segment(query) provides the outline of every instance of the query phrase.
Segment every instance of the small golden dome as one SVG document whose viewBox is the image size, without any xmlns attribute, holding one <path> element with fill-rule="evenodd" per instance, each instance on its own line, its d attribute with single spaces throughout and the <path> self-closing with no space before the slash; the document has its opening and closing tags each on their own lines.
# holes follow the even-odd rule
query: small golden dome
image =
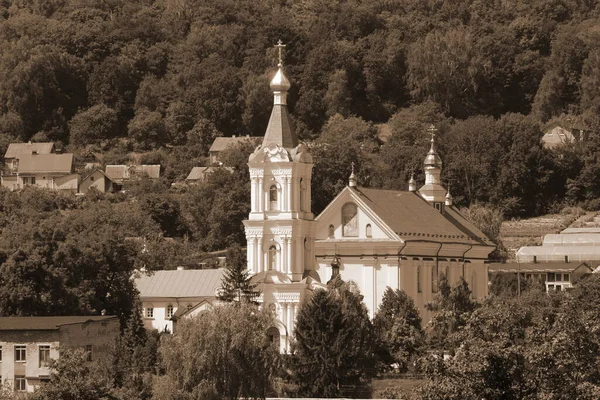
<svg viewBox="0 0 600 400">
<path fill-rule="evenodd" d="M 270 88 L 274 91 L 285 91 L 289 90 L 291 86 L 290 82 L 285 75 L 283 71 L 282 65 L 280 64 L 277 72 L 274 77 L 270 83 Z"/>
</svg>

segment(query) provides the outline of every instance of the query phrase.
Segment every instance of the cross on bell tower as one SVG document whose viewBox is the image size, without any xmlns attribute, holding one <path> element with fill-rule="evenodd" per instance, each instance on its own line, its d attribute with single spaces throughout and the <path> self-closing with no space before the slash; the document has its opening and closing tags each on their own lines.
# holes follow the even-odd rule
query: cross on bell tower
<svg viewBox="0 0 600 400">
<path fill-rule="evenodd" d="M 286 45 L 279 39 L 277 44 L 273 46 L 276 47 L 278 50 L 278 65 L 279 67 L 283 66 L 283 58 L 282 60 L 283 53 L 283 49 L 285 49 Z"/>
</svg>

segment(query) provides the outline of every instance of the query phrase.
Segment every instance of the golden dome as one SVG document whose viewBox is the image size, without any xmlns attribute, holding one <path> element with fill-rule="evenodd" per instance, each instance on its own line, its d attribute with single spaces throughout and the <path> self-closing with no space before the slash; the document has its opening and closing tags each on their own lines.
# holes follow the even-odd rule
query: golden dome
<svg viewBox="0 0 600 400">
<path fill-rule="evenodd" d="M 285 75 L 283 71 L 282 65 L 280 64 L 277 72 L 271 82 L 270 86 L 273 91 L 278 91 L 280 92 L 289 90 L 291 86 L 290 82 Z"/>
</svg>

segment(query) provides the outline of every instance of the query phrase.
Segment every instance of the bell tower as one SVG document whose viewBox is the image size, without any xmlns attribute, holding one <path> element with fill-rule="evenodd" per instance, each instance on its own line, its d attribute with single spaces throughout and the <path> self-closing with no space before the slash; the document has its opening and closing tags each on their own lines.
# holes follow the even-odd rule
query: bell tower
<svg viewBox="0 0 600 400">
<path fill-rule="evenodd" d="M 314 216 L 311 210 L 311 182 L 313 162 L 307 148 L 299 143 L 291 123 L 287 105 L 287 93 L 291 85 L 284 72 L 282 51 L 285 46 L 280 42 L 275 46 L 279 51 L 279 59 L 278 68 L 270 84 L 273 94 L 274 102 L 269 122 L 261 145 L 250 155 L 248 164 L 251 182 L 251 209 L 248 220 L 244 221 L 247 240 L 248 270 L 253 274 L 274 271 L 284 274 L 293 282 L 301 281 L 305 268 L 312 266 L 314 237 L 312 230 Z"/>
</svg>

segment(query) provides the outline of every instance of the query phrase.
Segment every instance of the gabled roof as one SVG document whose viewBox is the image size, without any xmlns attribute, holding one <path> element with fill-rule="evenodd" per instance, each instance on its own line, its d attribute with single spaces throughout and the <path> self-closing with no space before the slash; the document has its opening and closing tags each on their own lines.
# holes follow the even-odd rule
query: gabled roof
<svg viewBox="0 0 600 400">
<path fill-rule="evenodd" d="M 64 154 L 21 154 L 17 156 L 19 161 L 18 166 L 18 171 L 20 174 L 43 173 L 53 173 L 70 174 L 72 169 L 73 153 L 66 153 Z"/>
<path fill-rule="evenodd" d="M 359 187 L 351 190 L 387 225 L 399 236 L 404 240 L 430 240 L 440 242 L 488 245 L 493 246 L 492 242 L 478 229 L 458 212 L 453 206 L 446 206 L 443 214 L 434 208 L 415 192 L 372 189 Z"/>
<path fill-rule="evenodd" d="M 8 148 L 5 154 L 4 158 L 15 158 L 19 155 L 26 154 L 33 154 L 34 152 L 38 154 L 50 154 L 54 146 L 54 142 L 43 142 L 35 143 L 29 142 L 27 143 L 13 143 L 9 144 Z"/>
<path fill-rule="evenodd" d="M 221 282 L 224 270 L 222 269 L 202 269 L 200 270 L 166 270 L 156 271 L 150 275 L 143 274 L 135 278 L 135 283 L 141 297 L 207 297 L 214 298 L 216 290 L 221 287 Z"/>
<path fill-rule="evenodd" d="M 15 330 L 55 330 L 64 325 L 113 320 L 117 320 L 117 316 L 42 316 L 40 317 L 36 316 L 34 317 L 0 317 L 0 331 Z"/>
<path fill-rule="evenodd" d="M 136 174 L 145 173 L 149 178 L 154 179 L 158 179 L 160 176 L 160 164 L 156 164 L 154 165 L 106 165 L 105 170 L 106 175 L 112 180 L 115 181 L 125 180 L 134 178 Z"/>
<path fill-rule="evenodd" d="M 190 173 L 189 174 L 186 178 L 186 180 L 199 180 L 203 178 L 204 174 L 208 167 L 193 167 Z"/>
<path fill-rule="evenodd" d="M 107 179 L 112 182 L 111 178 L 103 171 L 99 168 L 96 168 L 84 177 L 82 178 L 81 182 L 83 182 L 90 178 L 90 177 L 96 173 L 100 173 L 101 174 Z"/>
<path fill-rule="evenodd" d="M 231 167 L 226 167 L 220 166 L 214 167 L 194 167 L 186 179 L 188 181 L 199 180 L 204 179 L 207 175 L 215 172 L 220 170 L 225 171 L 231 173 L 235 170 Z"/>
<path fill-rule="evenodd" d="M 565 129 L 570 131 L 575 130 L 587 131 L 590 129 L 585 125 L 578 121 L 560 120 L 556 120 L 549 123 L 542 128 L 542 132 L 546 132 L 556 127 L 561 127 Z"/>
<path fill-rule="evenodd" d="M 232 145 L 246 141 L 254 140 L 254 137 L 246 136 L 242 136 L 238 137 L 217 137 L 214 141 L 209 150 L 209 152 L 219 152 L 223 151 Z"/>
</svg>

